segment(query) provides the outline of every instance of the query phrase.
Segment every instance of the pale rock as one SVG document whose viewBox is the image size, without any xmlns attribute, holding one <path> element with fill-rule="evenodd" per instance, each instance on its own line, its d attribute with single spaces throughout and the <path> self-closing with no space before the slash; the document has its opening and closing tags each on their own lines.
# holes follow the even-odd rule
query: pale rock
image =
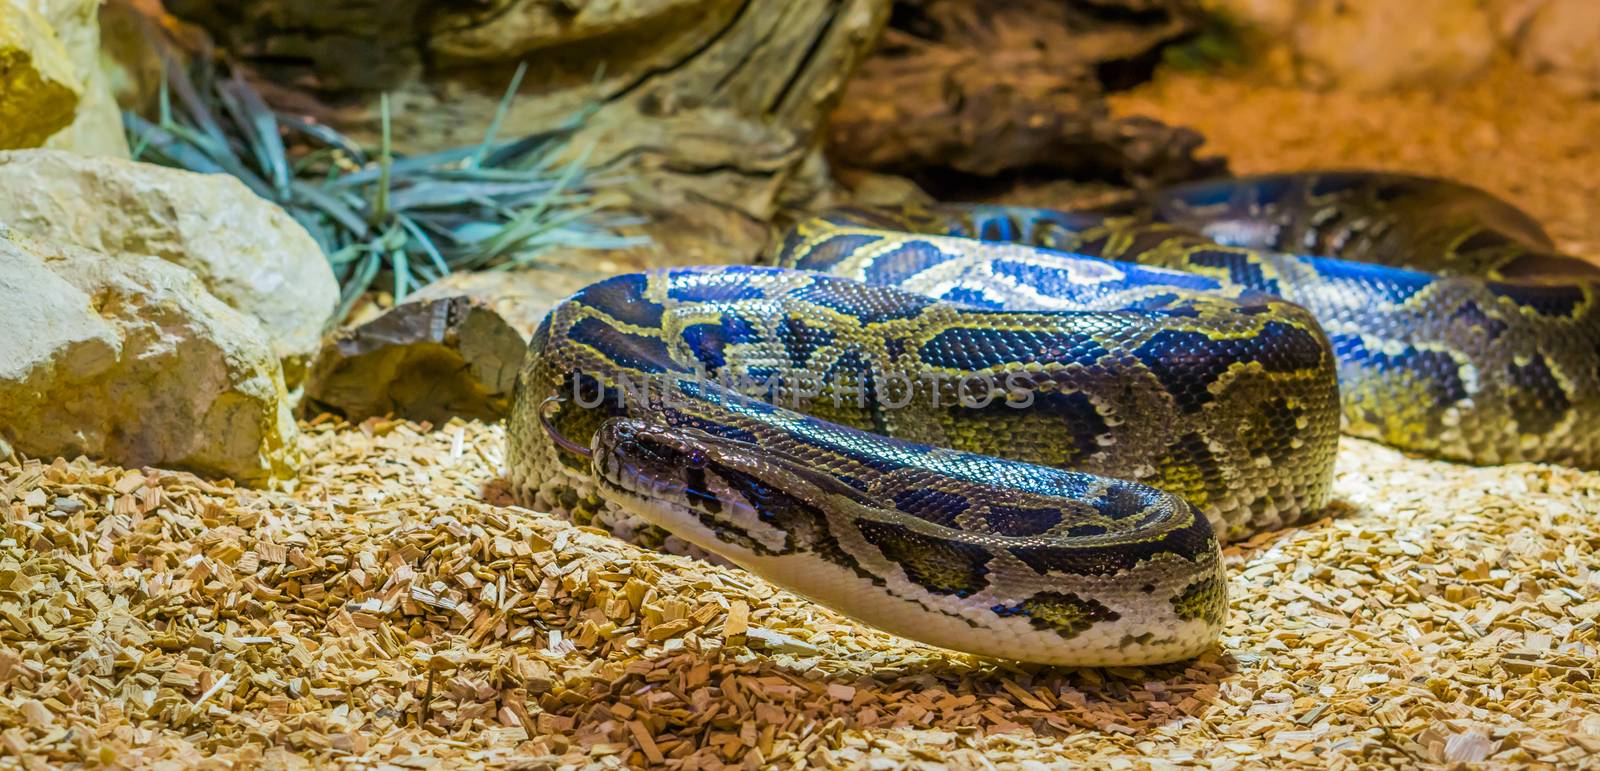
<svg viewBox="0 0 1600 771">
<path fill-rule="evenodd" d="M 0 327 L 10 333 L 0 338 L 0 444 L 29 457 L 92 455 L 120 465 L 183 468 L 259 486 L 291 478 L 299 458 L 297 427 L 290 413 L 280 368 L 259 323 L 212 297 L 192 272 L 153 257 L 109 256 L 71 245 L 37 241 L 0 227 Z"/>
<path fill-rule="evenodd" d="M 25 0 L 0 0 L 0 149 L 38 146 L 51 135 L 71 123 L 83 92 L 83 84 L 74 72 L 69 55 L 47 21 Z"/>
<path fill-rule="evenodd" d="M 1517 44 L 1519 62 L 1535 71 L 1546 74 L 1562 88 L 1573 93 L 1591 97 L 1600 97 L 1600 0 L 1546 0 L 1530 17 Z"/>
<path fill-rule="evenodd" d="M 110 158 L 95 158 L 54 150 L 0 151 L 0 223 L 27 235 L 71 243 L 105 254 L 120 256 L 152 255 L 192 270 L 216 298 L 258 319 L 269 335 L 291 389 L 297 389 L 338 304 L 338 284 L 320 248 L 304 228 L 279 207 L 256 196 L 236 178 L 220 174 L 203 174 Z"/>
<path fill-rule="evenodd" d="M 109 78 L 101 63 L 101 39 L 98 15 L 102 0 L 19 0 L 30 5 L 50 24 L 66 53 L 74 74 L 83 83 L 83 95 L 71 124 L 50 136 L 43 146 L 86 154 L 128 158 L 130 151 L 122 124 L 120 109 L 111 92 Z"/>
<path fill-rule="evenodd" d="M 1301 79 L 1310 85 L 1377 92 L 1402 87 L 1436 87 L 1466 82 L 1488 66 L 1496 49 L 1496 39 L 1489 16 L 1478 0 L 1319 0 L 1309 5 L 1293 26 L 1293 43 Z"/>
</svg>

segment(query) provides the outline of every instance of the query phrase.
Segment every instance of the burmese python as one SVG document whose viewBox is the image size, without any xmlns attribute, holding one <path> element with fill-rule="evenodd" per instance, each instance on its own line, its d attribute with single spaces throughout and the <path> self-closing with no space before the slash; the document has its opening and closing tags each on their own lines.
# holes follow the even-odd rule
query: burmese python
<svg viewBox="0 0 1600 771">
<path fill-rule="evenodd" d="M 1345 431 L 1436 456 L 1479 462 L 1545 460 L 1592 467 L 1600 457 L 1600 329 L 1591 280 L 1534 278 L 1593 270 L 1554 251 L 1529 217 L 1484 192 L 1441 181 L 1384 174 L 1270 175 L 1174 188 L 1156 197 L 1151 217 L 1123 217 L 983 206 L 832 213 L 793 228 L 769 267 L 676 268 L 615 277 L 586 288 L 553 309 L 533 338 L 509 419 L 509 476 L 532 503 L 581 516 L 637 515 L 696 545 L 862 620 L 910 638 L 980 654 L 1057 664 L 1132 664 L 1176 660 L 1200 652 L 1218 633 L 1227 607 L 1218 540 L 1306 520 L 1326 502 L 1342 413 Z"/>
</svg>

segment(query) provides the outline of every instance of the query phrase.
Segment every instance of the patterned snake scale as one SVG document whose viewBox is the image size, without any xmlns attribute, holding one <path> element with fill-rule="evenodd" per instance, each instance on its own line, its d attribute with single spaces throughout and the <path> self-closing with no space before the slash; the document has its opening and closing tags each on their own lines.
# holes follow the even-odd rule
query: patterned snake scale
<svg viewBox="0 0 1600 771">
<path fill-rule="evenodd" d="M 1122 665 L 1174 661 L 1202 652 L 1218 635 L 1228 604 L 1218 542 L 1308 520 L 1327 502 L 1339 430 L 1438 457 L 1484 463 L 1530 460 L 1596 467 L 1600 455 L 1600 326 L 1595 268 L 1558 253 L 1530 217 L 1481 191 L 1448 182 L 1386 174 L 1345 172 L 1267 176 L 1182 186 L 1157 195 L 1153 216 L 1127 217 L 986 206 L 837 212 L 795 226 L 768 266 L 674 268 L 608 278 L 558 304 L 534 336 L 509 419 L 509 476 L 525 500 L 624 532 L 641 521 L 855 618 L 908 638 L 982 655 L 1053 664 Z"/>
</svg>

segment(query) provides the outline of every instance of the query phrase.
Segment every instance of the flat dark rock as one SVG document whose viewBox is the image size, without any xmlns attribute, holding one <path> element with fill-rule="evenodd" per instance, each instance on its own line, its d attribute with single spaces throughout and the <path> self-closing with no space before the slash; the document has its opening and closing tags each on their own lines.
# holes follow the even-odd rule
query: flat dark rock
<svg viewBox="0 0 1600 771">
<path fill-rule="evenodd" d="M 339 331 L 327 340 L 309 379 L 304 402 L 307 412 L 329 411 L 353 420 L 386 415 L 438 424 L 453 418 L 496 420 L 507 414 L 514 380 L 527 344 L 524 337 L 484 300 L 459 295 L 404 303 L 359 326 Z"/>
</svg>

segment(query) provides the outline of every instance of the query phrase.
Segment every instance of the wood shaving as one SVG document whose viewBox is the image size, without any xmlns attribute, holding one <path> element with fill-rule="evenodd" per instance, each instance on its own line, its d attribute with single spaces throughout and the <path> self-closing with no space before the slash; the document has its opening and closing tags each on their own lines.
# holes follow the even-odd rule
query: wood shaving
<svg viewBox="0 0 1600 771">
<path fill-rule="evenodd" d="M 456 421 L 440 429 L 380 419 L 353 426 L 326 421 L 305 425 L 310 461 L 294 494 L 243 490 L 176 472 L 120 469 L 82 460 L 0 466 L 0 749 L 20 766 L 229 763 L 297 767 L 332 763 L 400 767 L 828 766 L 969 768 L 1070 762 L 1122 767 L 1531 763 L 1574 765 L 1600 752 L 1600 697 L 1596 671 L 1600 473 L 1534 465 L 1476 468 L 1419 460 L 1356 439 L 1343 442 L 1331 516 L 1307 527 L 1259 536 L 1227 550 L 1233 611 L 1220 646 L 1197 660 L 1155 668 L 1058 669 L 975 659 L 877 633 L 737 570 L 644 550 L 552 517 L 510 505 L 497 479 L 503 428 Z"/>
</svg>

